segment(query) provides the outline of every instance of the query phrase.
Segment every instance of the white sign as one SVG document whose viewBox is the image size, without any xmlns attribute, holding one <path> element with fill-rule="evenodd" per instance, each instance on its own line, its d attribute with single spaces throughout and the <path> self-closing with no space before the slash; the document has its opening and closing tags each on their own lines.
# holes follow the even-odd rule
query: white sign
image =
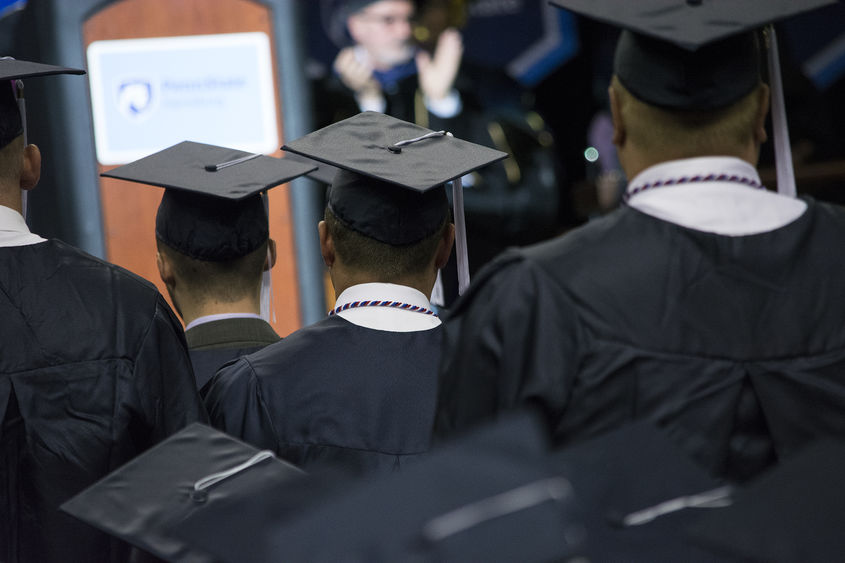
<svg viewBox="0 0 845 563">
<path fill-rule="evenodd" d="M 251 152 L 269 154 L 279 149 L 279 141 L 270 42 L 266 33 L 247 33 L 99 41 L 88 46 L 87 57 L 97 158 L 102 165 L 114 165 L 127 163 L 186 140 L 223 146 Z"/>
</svg>

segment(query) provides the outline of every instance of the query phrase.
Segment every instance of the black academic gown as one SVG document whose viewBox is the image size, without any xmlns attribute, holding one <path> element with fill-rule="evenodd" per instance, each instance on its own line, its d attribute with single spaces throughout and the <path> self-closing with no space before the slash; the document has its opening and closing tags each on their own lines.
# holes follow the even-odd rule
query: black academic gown
<svg viewBox="0 0 845 563">
<path fill-rule="evenodd" d="M 795 221 L 769 233 L 732 237 L 692 230 L 653 217 L 626 206 L 561 238 L 503 255 L 474 280 L 474 284 L 447 319 L 435 435 L 443 437 L 519 405 L 534 405 L 544 413 L 558 443 L 574 442 L 644 417 L 655 422 L 716 476 L 744 480 L 823 434 L 845 435 L 845 262 L 845 210 L 809 199 L 807 211 Z"/>
<path fill-rule="evenodd" d="M 53 240 L 28 246 L 0 248 L 0 452 L 0 559 L 5 563 L 26 562 L 127 561 L 128 546 L 57 510 L 60 504 L 149 447 L 191 422 L 207 419 L 195 389 L 181 326 L 153 285 L 120 268 L 95 259 L 63 243 Z"/>
<path fill-rule="evenodd" d="M 261 318 L 239 318 L 221 319 L 200 324 L 189 329 L 185 333 L 196 382 L 197 389 L 202 389 L 222 365 L 238 358 L 256 351 L 271 343 L 278 342 L 280 338 L 271 325 Z"/>
<path fill-rule="evenodd" d="M 257 447 L 273 450 L 280 457 L 303 468 L 326 464 L 340 466 L 354 472 L 393 471 L 428 450 L 434 409 L 437 367 L 442 333 L 440 327 L 416 332 L 390 332 L 361 327 L 334 315 L 295 332 L 282 340 L 221 369 L 210 385 L 204 399 L 214 426 Z"/>
</svg>

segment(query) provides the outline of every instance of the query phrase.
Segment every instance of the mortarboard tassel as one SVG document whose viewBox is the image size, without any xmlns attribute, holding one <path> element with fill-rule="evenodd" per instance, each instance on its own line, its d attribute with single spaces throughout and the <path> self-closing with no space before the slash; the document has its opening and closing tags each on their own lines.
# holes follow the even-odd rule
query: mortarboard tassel
<svg viewBox="0 0 845 563">
<path fill-rule="evenodd" d="M 462 181 L 460 177 L 452 181 L 453 201 L 453 211 L 456 231 L 455 240 L 458 284 L 458 292 L 461 296 L 468 287 L 470 283 L 465 221 L 464 214 L 463 191 Z"/>
<path fill-rule="evenodd" d="M 269 268 L 263 271 L 260 294 L 260 317 L 268 323 L 272 324 L 276 322 L 276 318 L 275 309 L 273 301 L 272 276 L 271 272 L 272 268 L 272 264 L 269 243 L 268 241 L 267 258 Z M 269 221 L 269 195 L 265 192 L 262 196 L 266 214 Z"/>
<path fill-rule="evenodd" d="M 797 194 L 788 128 L 778 51 L 775 31 L 773 26 L 768 26 L 767 31 L 769 79 L 771 84 L 771 109 L 778 193 L 795 198 Z"/>
<path fill-rule="evenodd" d="M 688 508 L 719 508 L 732 505 L 733 499 L 733 488 L 729 486 L 723 486 L 711 490 L 696 494 L 678 497 L 660 503 L 656 505 L 624 516 L 620 524 L 625 527 L 636 526 L 648 523 L 664 515 Z"/>
<path fill-rule="evenodd" d="M 276 457 L 273 451 L 267 450 L 261 450 L 243 463 L 225 470 L 204 477 L 195 482 L 193 488 L 194 492 L 200 492 L 215 485 L 220 482 L 248 469 L 254 465 L 268 459 Z"/>
<path fill-rule="evenodd" d="M 570 482 L 562 477 L 552 477 L 532 482 L 460 507 L 426 522 L 421 533 L 428 541 L 437 542 L 484 522 L 515 512 L 527 509 L 547 501 L 560 501 L 573 495 Z"/>
<path fill-rule="evenodd" d="M 26 109 L 24 94 L 24 88 L 22 80 L 15 80 L 13 83 L 13 88 L 15 92 L 17 103 L 21 118 L 24 145 L 25 147 L 28 143 Z M 28 194 L 26 190 L 21 190 L 21 201 L 22 205 L 21 209 L 21 213 L 25 221 L 27 217 L 27 202 Z"/>
</svg>

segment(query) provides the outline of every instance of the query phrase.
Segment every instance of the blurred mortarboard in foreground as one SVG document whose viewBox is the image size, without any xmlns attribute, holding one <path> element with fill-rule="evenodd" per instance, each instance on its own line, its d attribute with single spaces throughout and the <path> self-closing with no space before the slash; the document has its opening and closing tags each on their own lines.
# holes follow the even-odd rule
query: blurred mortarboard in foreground
<svg viewBox="0 0 845 563">
<path fill-rule="evenodd" d="M 84 70 L 14 59 L 9 57 L 1 57 L 0 62 L 0 80 L 11 80 L 11 87 L 0 87 L 0 147 L 6 146 L 12 139 L 25 132 L 25 113 L 22 106 L 22 85 L 19 81 L 24 79 L 45 76 L 63 74 L 85 74 Z"/>
<path fill-rule="evenodd" d="M 761 37 L 753 31 L 765 25 L 834 3 L 838 0 L 611 0 L 599 2 L 594 0 L 549 0 L 555 5 L 623 29 L 618 41 L 614 61 L 614 72 L 621 82 L 634 96 L 651 105 L 678 110 L 712 110 L 727 106 L 751 92 L 761 79 Z M 795 196 L 795 187 L 775 35 L 772 27 L 767 35 L 773 123 L 779 192 Z"/>
<path fill-rule="evenodd" d="M 301 479 L 264 483 L 259 490 L 251 490 L 243 496 L 232 495 L 174 525 L 171 531 L 174 536 L 184 540 L 186 544 L 204 552 L 213 553 L 216 560 L 239 563 L 245 561 L 256 563 L 262 561 L 267 552 L 262 540 L 272 530 L 300 517 L 308 511 L 325 503 L 330 503 L 353 487 L 358 486 L 360 477 L 344 468 L 326 465 L 315 469 Z M 237 514 L 237 519 L 232 519 L 231 514 Z"/>
<path fill-rule="evenodd" d="M 588 560 L 639 562 L 668 561 L 700 562 L 723 561 L 706 550 L 687 541 L 683 534 L 686 527 L 706 513 L 719 514 L 729 502 L 732 489 L 713 479 L 683 451 L 670 440 L 666 433 L 648 421 L 637 421 L 592 439 L 566 447 L 551 454 L 552 465 L 571 482 L 574 491 L 576 516 L 587 531 L 582 553 Z"/>
<path fill-rule="evenodd" d="M 641 421 L 558 452 L 549 452 L 546 436 L 535 419 L 525 415 L 512 415 L 444 445 L 402 473 L 378 480 L 347 482 L 332 495 L 292 516 L 289 508 L 282 519 L 275 520 L 264 511 L 263 525 L 253 528 L 253 534 L 226 534 L 229 514 L 254 510 L 255 499 L 234 499 L 239 503 L 193 514 L 175 526 L 173 534 L 224 561 L 236 562 L 248 552 L 250 561 L 298 560 L 321 561 L 547 561 L 583 557 L 598 561 L 724 561 L 710 552 L 686 541 L 682 531 L 706 509 L 715 511 L 724 506 L 732 491 L 709 477 L 652 424 Z M 261 502 L 273 506 L 285 502 L 263 494 Z"/>
<path fill-rule="evenodd" d="M 453 182 L 459 280 L 468 283 L 468 267 L 463 281 L 460 272 L 466 264 L 466 246 L 462 191 L 457 189 L 462 176 L 507 157 L 507 153 L 455 138 L 445 131 L 435 131 L 376 112 L 365 112 L 328 126 L 286 144 L 283 149 L 340 168 L 328 192 L 328 207 L 346 226 L 368 237 L 392 245 L 412 244 L 432 234 L 445 218 L 446 195 L 442 187 L 447 182 Z"/>
<path fill-rule="evenodd" d="M 305 477 L 302 471 L 274 457 L 271 452 L 262 451 L 202 424 L 195 423 L 170 437 L 116 470 L 62 505 L 62 510 L 108 533 L 124 540 L 158 557 L 171 561 L 210 561 L 206 555 L 189 547 L 183 542 L 170 536 L 169 531 L 172 525 L 193 512 L 205 510 L 232 496 L 251 497 L 269 484 Z"/>
<path fill-rule="evenodd" d="M 279 523 L 267 521 L 250 541 L 264 545 L 264 553 L 249 560 L 255 563 L 274 561 L 516 561 L 520 562 L 566 560 L 576 549 L 581 527 L 569 519 L 573 495 L 566 479 L 552 473 L 545 462 L 548 452 L 547 439 L 537 420 L 522 415 L 505 417 L 492 427 L 485 427 L 448 444 L 399 473 L 376 479 L 365 479 L 318 506 L 303 511 L 298 517 Z M 198 547 L 225 561 L 239 561 L 241 539 L 224 534 L 227 515 L 206 513 L 184 520 L 173 533 L 194 541 Z"/>
<path fill-rule="evenodd" d="M 742 561 L 756 561 L 769 563 L 792 562 L 818 562 L 841 561 L 845 552 L 845 534 L 842 530 L 845 514 L 845 442 L 824 439 L 808 446 L 804 450 L 758 478 L 736 493 L 734 505 L 721 511 L 703 517 L 688 530 L 692 540 L 710 548 L 726 557 L 730 556 Z"/>
<path fill-rule="evenodd" d="M 178 144 L 138 160 L 103 173 L 104 176 L 166 188 L 156 218 L 156 237 L 172 248 L 194 259 L 209 261 L 225 261 L 242 257 L 258 248 L 269 236 L 267 213 L 260 193 L 316 169 L 315 165 L 240 151 L 234 149 L 187 141 Z"/>
</svg>

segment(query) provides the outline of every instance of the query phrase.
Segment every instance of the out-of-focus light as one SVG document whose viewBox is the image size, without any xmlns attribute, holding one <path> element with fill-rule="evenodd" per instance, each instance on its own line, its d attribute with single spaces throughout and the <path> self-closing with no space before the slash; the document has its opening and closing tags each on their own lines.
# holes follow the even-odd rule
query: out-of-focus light
<svg viewBox="0 0 845 563">
<path fill-rule="evenodd" d="M 585 159 L 589 162 L 596 162 L 599 157 L 599 152 L 596 148 L 591 146 L 587 148 L 584 152 Z"/>
</svg>

